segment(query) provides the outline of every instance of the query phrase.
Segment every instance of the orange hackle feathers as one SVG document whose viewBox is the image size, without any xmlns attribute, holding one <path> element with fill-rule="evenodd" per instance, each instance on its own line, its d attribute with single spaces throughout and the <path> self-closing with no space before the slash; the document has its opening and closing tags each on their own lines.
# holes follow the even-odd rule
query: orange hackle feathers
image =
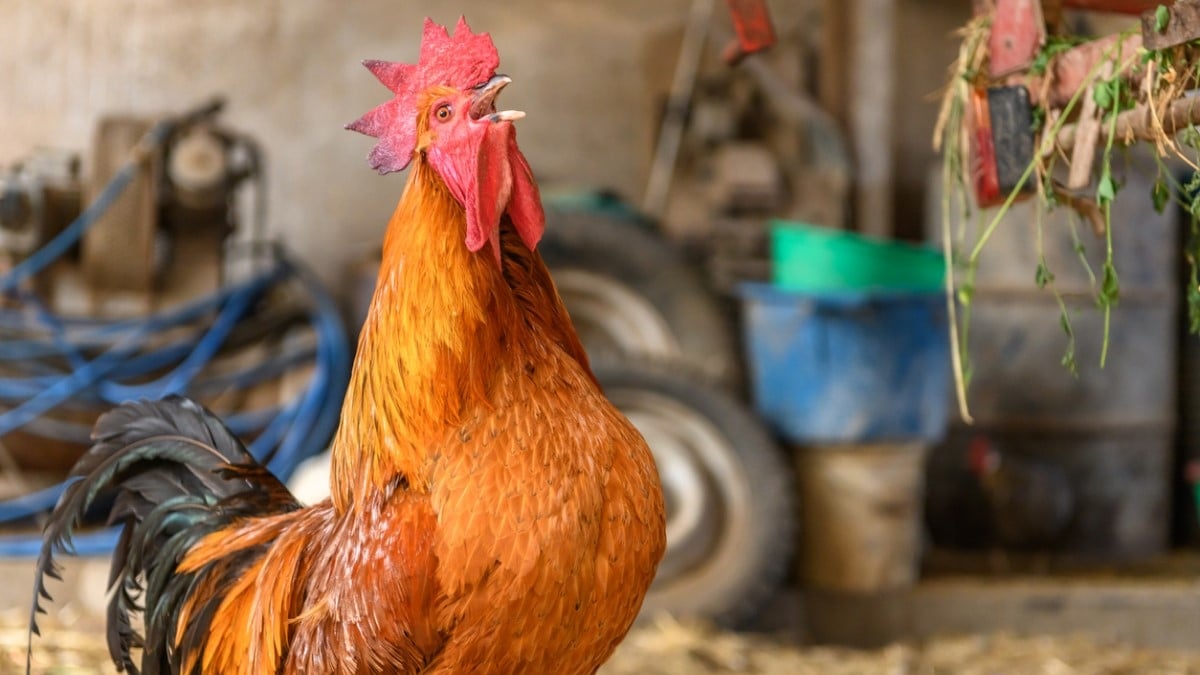
<svg viewBox="0 0 1200 675">
<path fill-rule="evenodd" d="M 340 510 L 397 480 L 416 486 L 426 485 L 428 455 L 438 431 L 461 421 L 467 402 L 485 402 L 488 374 L 496 360 L 504 324 L 497 315 L 498 297 L 487 290 L 501 277 L 498 270 L 461 246 L 462 210 L 424 163 L 418 163 L 388 227 L 375 295 L 363 327 L 340 426 L 333 445 L 332 487 L 334 504 Z M 419 302 L 404 302 L 406 292 L 421 297 Z"/>
</svg>

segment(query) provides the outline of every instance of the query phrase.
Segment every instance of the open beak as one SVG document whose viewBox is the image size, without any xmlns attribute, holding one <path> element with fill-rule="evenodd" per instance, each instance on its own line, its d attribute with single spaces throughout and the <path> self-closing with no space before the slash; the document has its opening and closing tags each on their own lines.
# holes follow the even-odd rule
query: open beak
<svg viewBox="0 0 1200 675">
<path fill-rule="evenodd" d="M 503 121 L 514 121 L 524 117 L 525 113 L 521 111 L 509 110 L 496 112 L 495 99 L 503 88 L 511 82 L 511 78 L 505 75 L 497 75 L 475 88 L 469 113 L 471 118 L 477 120 L 486 120 L 493 123 Z"/>
<path fill-rule="evenodd" d="M 464 205 L 466 219 L 465 244 L 470 251 L 478 251 L 490 243 L 498 267 L 502 267 L 500 236 L 501 222 L 507 215 L 521 240 L 530 250 L 534 249 L 544 229 L 544 214 L 530 167 L 516 146 L 515 127 L 511 124 L 503 124 L 525 117 L 521 111 L 496 111 L 495 100 L 498 94 L 512 80 L 504 75 L 497 75 L 473 89 L 467 113 L 471 131 L 479 141 L 474 157 L 461 154 L 454 161 L 461 162 L 455 173 L 467 180 L 457 181 L 451 187 L 452 193 L 458 188 L 458 200 Z"/>
</svg>

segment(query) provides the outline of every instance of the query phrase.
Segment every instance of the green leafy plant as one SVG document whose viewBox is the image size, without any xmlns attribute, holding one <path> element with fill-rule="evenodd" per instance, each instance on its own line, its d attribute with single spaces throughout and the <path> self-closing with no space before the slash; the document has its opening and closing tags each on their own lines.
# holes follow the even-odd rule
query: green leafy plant
<svg viewBox="0 0 1200 675">
<path fill-rule="evenodd" d="M 1169 24 L 1170 16 L 1170 11 L 1165 5 L 1159 5 L 1155 11 L 1155 30 L 1160 34 L 1164 33 Z"/>
<path fill-rule="evenodd" d="M 1165 132 L 1162 120 L 1168 105 L 1188 91 L 1200 88 L 1200 43 L 1160 50 L 1125 50 L 1125 41 L 1137 27 L 1120 34 L 1088 71 L 1070 99 L 1051 114 L 1040 104 L 1033 109 L 1034 157 L 1016 184 L 995 209 L 974 215 L 977 222 L 972 239 L 965 236 L 969 205 L 967 106 L 972 90 L 992 85 L 986 75 L 986 46 L 990 22 L 978 16 L 963 31 L 963 40 L 940 115 L 934 143 L 943 153 L 943 247 L 947 262 L 947 292 L 960 412 L 970 421 L 965 395 L 971 369 L 968 349 L 972 306 L 976 294 L 978 265 L 994 233 L 1028 183 L 1036 186 L 1036 266 L 1032 273 L 1035 286 L 1053 294 L 1060 311 L 1060 323 L 1066 339 L 1062 365 L 1077 375 L 1076 338 L 1072 312 L 1058 287 L 1044 251 L 1043 213 L 1067 203 L 1072 210 L 1067 219 L 1073 248 L 1089 282 L 1094 303 L 1103 316 L 1103 336 L 1098 362 L 1103 368 L 1107 363 L 1112 325 L 1112 311 L 1121 298 L 1121 282 L 1115 262 L 1112 208 L 1122 186 L 1113 170 L 1112 154 L 1133 139 L 1118 137 L 1122 113 L 1140 105 L 1154 121 L 1149 135 L 1159 153 L 1159 171 L 1149 195 L 1154 208 L 1161 213 L 1173 202 L 1190 208 L 1193 221 L 1185 254 L 1189 263 L 1189 326 L 1200 332 L 1200 168 L 1184 155 L 1181 147 L 1200 147 L 1200 133 L 1191 127 L 1176 137 Z M 1057 148 L 1065 123 L 1075 123 L 1084 95 L 1092 96 L 1104 137 L 1094 175 L 1095 192 L 1087 199 L 1061 192 L 1053 179 L 1054 162 L 1068 155 Z M 1053 37 L 1047 40 L 1029 70 L 1036 75 L 1049 74 L 1054 58 L 1082 41 L 1075 37 Z M 1086 215 L 1104 242 L 1104 262 L 1094 271 L 1089 261 L 1074 209 Z M 1186 185 L 1180 185 L 1162 163 L 1162 156 L 1176 156 L 1196 168 L 1196 177 Z M 1157 29 L 1166 29 L 1171 14 L 1164 8 L 1155 13 Z M 1130 72 L 1138 68 L 1141 63 L 1137 87 L 1128 85 Z M 957 237 L 951 231 L 954 218 L 959 222 Z M 1050 86 L 1044 79 L 1039 102 Z M 1094 201 L 1089 209 L 1079 204 Z"/>
</svg>

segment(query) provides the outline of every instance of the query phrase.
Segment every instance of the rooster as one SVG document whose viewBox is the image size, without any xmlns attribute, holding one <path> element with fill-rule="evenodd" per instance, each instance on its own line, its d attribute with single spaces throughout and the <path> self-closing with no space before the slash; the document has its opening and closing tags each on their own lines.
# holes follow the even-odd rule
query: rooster
<svg viewBox="0 0 1200 675">
<path fill-rule="evenodd" d="M 986 436 L 976 436 L 970 440 L 968 461 L 971 471 L 975 474 L 989 506 L 993 524 L 999 542 L 1005 546 L 1016 549 L 1050 549 L 1059 542 L 1074 516 L 1075 498 L 1072 484 L 1064 472 L 1057 466 L 1031 458 L 1017 456 L 997 450 Z"/>
<path fill-rule="evenodd" d="M 545 224 L 538 191 L 511 124 L 524 113 L 495 110 L 495 97 L 510 79 L 496 73 L 499 57 L 488 33 L 474 34 L 461 18 L 453 34 L 427 19 L 418 63 L 364 63 L 396 96 L 347 127 L 380 139 L 368 159 L 381 174 L 411 167 L 406 188 L 388 226 L 379 281 L 363 330 L 332 450 L 331 498 L 304 508 L 211 413 L 185 398 L 125 404 L 97 420 L 93 447 L 82 457 L 45 530 L 34 607 L 45 597 L 43 573 L 58 577 L 52 553 L 69 546 L 71 533 L 102 495 L 114 495 L 109 521 L 124 527 L 112 561 L 107 643 L 117 669 L 146 673 L 593 673 L 632 625 L 665 548 L 664 504 L 653 459 L 641 435 L 604 397 L 536 247 Z"/>
</svg>

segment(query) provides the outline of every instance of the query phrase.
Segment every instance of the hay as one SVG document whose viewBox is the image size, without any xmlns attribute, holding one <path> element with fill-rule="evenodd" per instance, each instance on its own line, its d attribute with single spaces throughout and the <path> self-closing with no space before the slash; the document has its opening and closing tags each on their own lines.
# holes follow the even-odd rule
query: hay
<svg viewBox="0 0 1200 675">
<path fill-rule="evenodd" d="M 601 675 L 664 675 L 716 673 L 741 673 L 757 675 L 851 675 L 857 674 L 906 675 L 987 675 L 1007 673 L 1058 675 L 1118 675 L 1139 673 L 1172 674 L 1200 673 L 1200 655 L 1134 648 L 1077 637 L 1039 637 L 1021 638 L 1009 635 L 940 638 L 921 645 L 895 645 L 871 651 L 823 647 L 801 647 L 764 637 L 721 632 L 701 625 L 685 624 L 664 617 L 651 625 L 634 631 L 602 670 Z"/>
<path fill-rule="evenodd" d="M 1061 364 L 1077 375 L 1074 320 L 1045 255 L 1040 217 L 1055 207 L 1069 207 L 1093 227 L 1105 250 L 1104 266 L 1095 275 L 1083 255 L 1079 256 L 1091 280 L 1091 292 L 1103 317 L 1099 365 L 1104 368 L 1110 342 L 1111 313 L 1121 294 L 1111 227 L 1111 206 L 1122 185 L 1111 169 L 1114 150 L 1139 141 L 1151 146 L 1160 170 L 1150 197 L 1158 211 L 1173 200 L 1191 212 L 1190 237 L 1185 252 L 1190 269 L 1185 287 L 1191 332 L 1200 334 L 1200 196 L 1199 183 L 1179 184 L 1166 160 L 1177 160 L 1200 172 L 1200 131 L 1192 122 L 1200 119 L 1200 106 L 1192 93 L 1200 88 L 1200 46 L 1192 42 L 1162 49 L 1144 48 L 1138 24 L 1086 46 L 1099 55 L 1093 64 L 1073 49 L 1088 38 L 1068 33 L 1047 35 L 1032 64 L 1021 73 L 992 77 L 987 60 L 992 14 L 983 11 L 962 28 L 959 55 L 952 66 L 935 127 L 934 148 L 943 154 L 942 241 L 948 270 L 947 294 L 956 396 L 962 420 L 971 422 L 966 390 L 971 368 L 968 348 L 976 274 L 985 245 L 1013 203 L 1028 196 L 1022 191 L 1032 184 L 1037 206 L 1036 269 L 1029 269 L 1029 278 L 1055 298 L 1066 338 Z M 987 214 L 974 207 L 975 180 L 979 175 L 979 146 L 991 144 L 987 129 L 986 96 L 989 87 L 1022 83 L 1030 90 L 1034 124 L 1033 157 L 1016 185 L 1002 194 L 990 194 Z M 1090 62 L 1089 69 L 1077 83 L 1078 68 L 1057 68 L 1062 63 Z M 967 241 L 965 224 L 973 218 L 977 220 L 973 241 Z M 958 220 L 957 233 L 951 233 L 951 221 Z"/>
<path fill-rule="evenodd" d="M 109 659 L 103 630 L 82 630 L 83 618 L 68 606 L 38 620 L 43 637 L 34 636 L 33 673 L 44 675 L 75 675 L 116 672 Z M 0 612 L 0 675 L 25 674 L 28 612 L 23 609 L 11 609 Z"/>
<path fill-rule="evenodd" d="M 704 625 L 678 622 L 665 616 L 647 626 L 635 629 L 601 671 L 601 675 L 701 675 L 709 673 L 765 675 L 988 675 L 1009 673 L 1055 675 L 1200 674 L 1200 655 L 1134 648 L 1078 637 L 1039 637 L 1021 638 L 1007 635 L 940 638 L 923 645 L 895 645 L 879 650 L 867 651 L 825 647 L 802 647 L 762 636 L 723 632 Z M 43 622 L 43 638 L 34 638 L 34 673 L 45 675 L 73 675 L 115 672 L 107 657 L 102 630 L 84 630 L 78 616 L 62 611 Z M 12 610 L 0 613 L 0 675 L 24 673 L 26 636 L 24 611 Z"/>
</svg>

